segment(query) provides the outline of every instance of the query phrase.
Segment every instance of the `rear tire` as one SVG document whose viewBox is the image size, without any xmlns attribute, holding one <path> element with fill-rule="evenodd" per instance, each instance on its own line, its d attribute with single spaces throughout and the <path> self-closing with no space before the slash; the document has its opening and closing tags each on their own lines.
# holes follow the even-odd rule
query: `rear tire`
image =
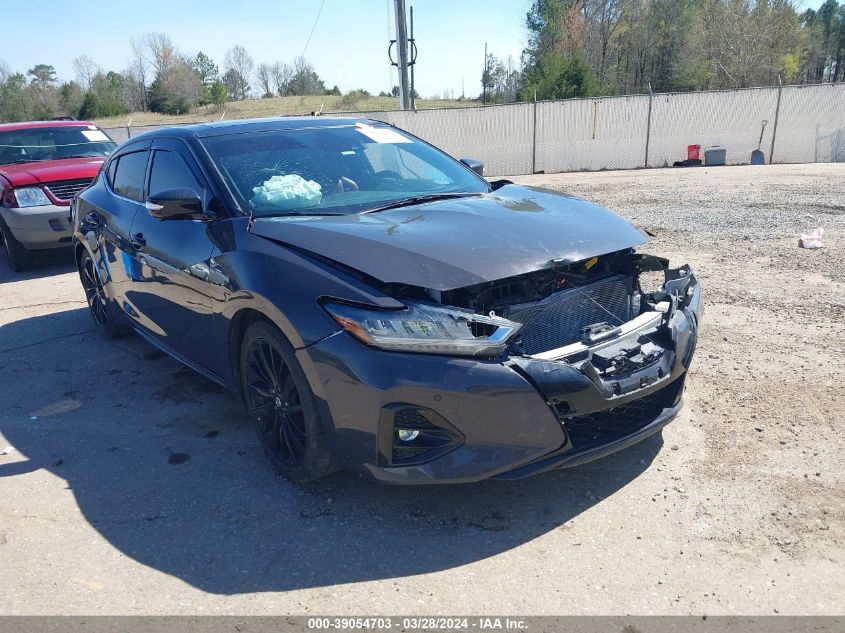
<svg viewBox="0 0 845 633">
<path fill-rule="evenodd" d="M 29 251 L 20 244 L 12 234 L 5 222 L 0 217 L 0 231 L 11 269 L 16 272 L 21 272 L 27 269 L 31 262 L 31 256 Z"/>
<path fill-rule="evenodd" d="M 262 320 L 251 324 L 243 336 L 240 352 L 240 373 L 243 398 L 252 415 L 260 442 L 276 470 L 290 480 L 301 483 L 311 482 L 326 476 L 335 470 L 331 459 L 326 423 L 321 417 L 314 394 L 288 340 L 269 322 Z"/>
<path fill-rule="evenodd" d="M 132 330 L 126 325 L 116 321 L 112 307 L 112 303 L 105 291 L 94 261 L 88 251 L 84 251 L 79 260 L 78 270 L 92 319 L 98 330 L 108 338 L 117 338 L 129 334 Z"/>
</svg>

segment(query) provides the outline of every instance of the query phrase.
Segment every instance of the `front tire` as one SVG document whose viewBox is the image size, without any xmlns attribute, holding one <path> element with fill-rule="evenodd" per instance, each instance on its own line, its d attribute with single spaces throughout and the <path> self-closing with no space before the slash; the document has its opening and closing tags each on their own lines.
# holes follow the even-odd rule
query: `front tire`
<svg viewBox="0 0 845 633">
<path fill-rule="evenodd" d="M 16 272 L 21 272 L 27 269 L 31 262 L 31 256 L 28 250 L 21 244 L 17 241 L 4 221 L 0 218 L 0 231 L 11 269 Z"/>
<path fill-rule="evenodd" d="M 296 482 L 307 483 L 324 477 L 334 471 L 330 455 L 326 425 L 320 414 L 315 396 L 295 355 L 293 347 L 271 323 L 261 320 L 250 325 L 243 337 L 240 354 L 240 373 L 243 398 L 253 417 L 257 433 L 266 454 L 279 473 Z"/>
<path fill-rule="evenodd" d="M 116 321 L 111 308 L 111 303 L 105 291 L 94 261 L 88 252 L 84 251 L 79 260 L 79 272 L 92 320 L 99 331 L 108 338 L 116 338 L 127 335 L 130 331 L 130 327 Z"/>
</svg>

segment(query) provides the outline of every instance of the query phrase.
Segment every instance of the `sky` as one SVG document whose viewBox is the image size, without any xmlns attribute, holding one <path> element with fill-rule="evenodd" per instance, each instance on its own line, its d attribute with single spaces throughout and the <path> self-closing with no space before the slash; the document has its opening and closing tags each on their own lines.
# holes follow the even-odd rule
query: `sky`
<svg viewBox="0 0 845 633">
<path fill-rule="evenodd" d="M 398 84 L 395 68 L 391 68 L 387 55 L 388 40 L 394 37 L 393 0 L 324 0 L 321 12 L 321 0 L 145 0 L 126 9 L 128 3 L 55 0 L 0 0 L 0 9 L 6 20 L 0 57 L 15 71 L 23 72 L 39 63 L 53 64 L 61 81 L 75 79 L 71 60 L 85 53 L 104 69 L 120 71 L 129 65 L 129 38 L 151 32 L 166 32 L 180 51 L 193 57 L 199 50 L 211 56 L 221 69 L 225 52 L 238 43 L 244 46 L 256 62 L 290 61 L 304 52 L 328 87 L 338 85 L 344 92 L 361 87 L 374 94 Z M 418 58 L 415 73 L 417 91 L 424 97 L 442 94 L 476 96 L 480 93 L 485 41 L 490 52 L 504 60 L 510 54 L 517 62 L 527 39 L 523 21 L 532 0 L 405 0 L 413 8 Z M 798 0 L 798 6 L 817 8 L 824 0 Z"/>
<path fill-rule="evenodd" d="M 388 40 L 394 38 L 393 0 L 325 0 L 309 44 L 304 49 L 320 8 L 321 0 L 169 0 L 146 0 L 140 3 L 43 0 L 0 0 L 0 7 L 8 25 L 26 25 L 30 28 L 5 28 L 0 56 L 13 70 L 23 72 L 39 63 L 53 64 L 61 81 L 75 79 L 71 60 L 82 54 L 88 55 L 105 70 L 121 70 L 128 66 L 130 37 L 152 32 L 166 32 L 181 52 L 192 56 L 203 50 L 221 67 L 226 50 L 237 44 L 244 45 L 257 64 L 279 60 L 289 62 L 304 52 L 328 87 L 338 85 L 344 92 L 361 87 L 375 94 L 399 83 L 387 57 Z M 511 54 L 517 62 L 525 43 L 524 17 L 532 0 L 406 0 L 406 6 L 414 6 L 414 25 L 418 56 L 415 74 L 417 92 L 426 97 L 447 92 L 458 98 L 463 90 L 467 96 L 480 94 L 485 41 L 490 52 L 503 59 Z"/>
</svg>

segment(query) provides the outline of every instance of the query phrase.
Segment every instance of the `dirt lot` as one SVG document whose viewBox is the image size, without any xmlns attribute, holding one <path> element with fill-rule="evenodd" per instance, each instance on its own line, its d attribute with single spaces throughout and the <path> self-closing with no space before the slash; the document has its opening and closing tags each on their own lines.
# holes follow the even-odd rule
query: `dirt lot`
<svg viewBox="0 0 845 633">
<path fill-rule="evenodd" d="M 519 482 L 411 489 L 382 487 L 343 473 L 314 486 L 299 488 L 272 474 L 237 400 L 134 337 L 108 343 L 93 333 L 75 273 L 62 259 L 20 276 L 0 265 L 0 613 L 240 613 L 473 614 L 654 613 L 841 614 L 845 609 L 843 546 L 845 519 L 845 395 L 845 164 L 597 173 L 523 177 L 520 181 L 559 189 L 606 204 L 657 235 L 647 250 L 693 264 L 705 288 L 706 315 L 682 415 L 660 435 L 600 462 Z M 819 251 L 797 249 L 797 236 L 817 226 L 827 229 L 829 247 Z"/>
</svg>

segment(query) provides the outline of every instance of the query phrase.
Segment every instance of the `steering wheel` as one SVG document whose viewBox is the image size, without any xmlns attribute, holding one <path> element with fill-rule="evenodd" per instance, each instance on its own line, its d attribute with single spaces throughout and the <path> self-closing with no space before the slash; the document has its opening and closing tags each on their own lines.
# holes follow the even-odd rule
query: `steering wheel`
<svg viewBox="0 0 845 633">
<path fill-rule="evenodd" d="M 401 181 L 402 179 L 401 175 L 397 172 L 393 170 L 384 170 L 374 173 L 371 177 L 372 187 L 377 190 L 381 189 L 382 181 L 390 179 L 393 180 Z"/>
</svg>

